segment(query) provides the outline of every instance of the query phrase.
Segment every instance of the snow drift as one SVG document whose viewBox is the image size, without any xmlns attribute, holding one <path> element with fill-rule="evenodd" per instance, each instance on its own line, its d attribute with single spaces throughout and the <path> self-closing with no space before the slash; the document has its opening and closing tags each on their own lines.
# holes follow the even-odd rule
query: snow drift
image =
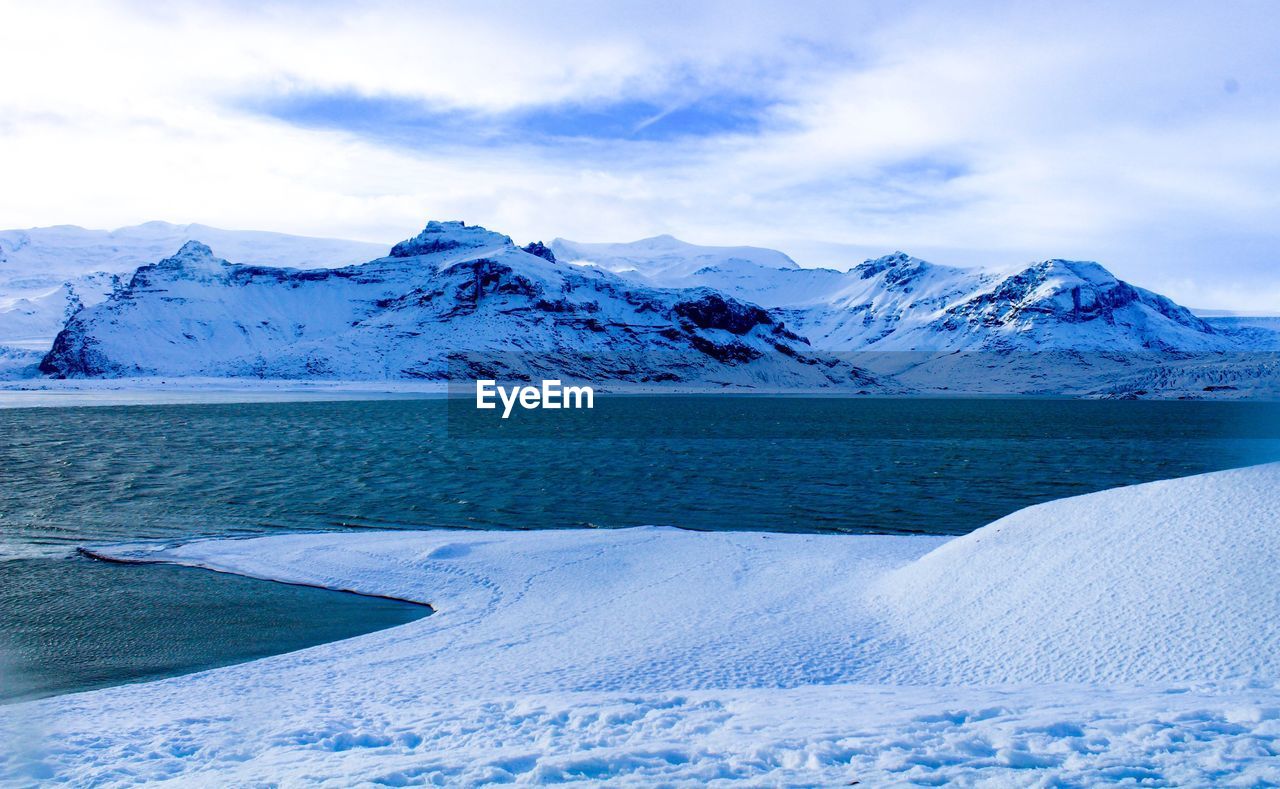
<svg viewBox="0 0 1280 789">
<path fill-rule="evenodd" d="M 1280 567 L 1280 465 L 1274 464 L 1105 491 L 1026 508 L 945 545 L 888 575 L 877 584 L 896 630 L 911 643 L 911 680 L 946 683 L 1045 682 L 1097 682 L 1120 683 L 1241 679 L 1280 683 L 1280 589 L 1275 568 Z"/>
</svg>

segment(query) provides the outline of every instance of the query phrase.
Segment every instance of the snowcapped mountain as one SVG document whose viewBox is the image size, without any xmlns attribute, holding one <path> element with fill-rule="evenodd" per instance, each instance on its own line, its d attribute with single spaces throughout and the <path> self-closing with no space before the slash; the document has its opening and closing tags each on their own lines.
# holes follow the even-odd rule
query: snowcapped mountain
<svg viewBox="0 0 1280 789">
<path fill-rule="evenodd" d="M 835 302 L 826 308 L 816 305 L 803 311 L 803 326 L 820 346 L 853 349 L 912 351 L 1029 351 L 1060 350 L 1124 353 L 1155 351 L 1199 352 L 1236 349 L 1234 341 L 1167 298 L 1123 282 L 1095 262 L 1055 260 L 1040 261 L 1008 275 L 940 266 L 899 253 L 860 264 L 849 272 Z"/>
<path fill-rule="evenodd" d="M 1232 334 L 1220 332 L 1169 299 L 1121 281 L 1095 262 L 1046 260 L 1009 273 L 937 265 L 899 252 L 863 262 L 846 272 L 764 264 L 765 256 L 700 265 L 713 255 L 691 252 L 690 263 L 682 266 L 666 261 L 661 268 L 647 269 L 646 277 L 665 287 L 707 287 L 774 310 L 818 348 L 843 351 L 991 351 L 1060 349 L 1126 352 L 1145 350 L 1209 351 L 1239 349 Z M 576 249 L 625 245 L 577 245 L 557 240 L 551 248 Z M 615 267 L 616 258 L 599 265 Z"/>
<path fill-rule="evenodd" d="M 798 265 L 789 257 L 776 250 L 745 246 L 731 247 L 700 246 L 681 241 L 668 234 L 626 243 L 581 243 L 559 238 L 554 239 L 549 249 L 557 259 L 572 263 L 589 264 L 647 284 L 664 284 L 707 267 L 736 269 L 742 267 L 759 267 L 767 269 L 798 269 Z"/>
<path fill-rule="evenodd" d="M 178 225 L 161 222 L 150 223 L 108 231 L 66 226 L 0 231 L 0 345 L 12 349 L 47 351 L 54 337 L 78 309 L 100 303 L 138 268 L 169 256 L 189 240 L 198 239 L 213 246 L 228 259 L 246 263 L 336 268 L 378 256 L 384 247 L 363 242 L 305 237 L 258 231 L 232 231 L 196 224 Z"/>
<path fill-rule="evenodd" d="M 691 262 L 681 266 L 665 258 L 662 266 L 643 269 L 645 281 L 672 288 L 707 287 L 740 300 L 761 305 L 820 350 L 841 353 L 854 364 L 894 378 L 915 391 L 1065 393 L 1098 396 L 1224 396 L 1280 393 L 1280 327 L 1257 320 L 1201 318 L 1165 297 L 1124 282 L 1095 262 L 1048 260 L 1011 270 L 966 269 L 935 264 L 900 252 L 864 262 L 847 271 L 768 265 L 768 256 L 712 261 L 717 251 L 682 245 Z M 618 258 L 603 256 L 613 248 L 633 245 L 583 245 L 557 240 L 552 249 L 577 250 L 581 263 L 592 264 L 593 247 L 601 250 L 601 265 L 616 268 Z"/>
<path fill-rule="evenodd" d="M 551 377 L 598 382 L 690 382 L 744 387 L 815 388 L 834 386 L 880 389 L 874 378 L 828 354 L 816 352 L 765 310 L 706 289 L 677 290 L 646 287 L 604 270 L 556 261 L 541 244 L 519 249 L 507 236 L 458 222 L 431 222 L 420 235 L 395 245 L 390 254 L 357 266 L 309 270 L 233 264 L 215 257 L 206 245 L 189 241 L 176 255 L 138 269 L 130 281 L 99 305 L 75 313 L 40 366 L 45 373 L 63 377 L 176 376 L 445 380 L 454 364 L 476 377 L 514 378 Z"/>
</svg>

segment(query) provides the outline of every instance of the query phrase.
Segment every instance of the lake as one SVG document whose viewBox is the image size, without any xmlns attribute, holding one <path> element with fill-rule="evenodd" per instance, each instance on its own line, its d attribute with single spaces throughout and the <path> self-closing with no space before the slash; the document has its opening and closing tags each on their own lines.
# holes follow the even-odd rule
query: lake
<svg viewBox="0 0 1280 789">
<path fill-rule="evenodd" d="M 460 400 L 436 399 L 0 409 L 0 562 L 6 583 L 0 595 L 1 698 L 16 699 L 192 671 L 298 648 L 412 620 L 426 612 L 421 607 L 175 567 L 108 565 L 74 555 L 79 545 L 148 539 L 165 540 L 320 530 L 614 528 L 656 523 L 690 528 L 819 532 L 963 534 L 1025 505 L 1122 485 L 1280 459 L 1280 403 L 697 396 L 598 396 L 593 411 L 518 413 L 505 422 Z"/>
</svg>

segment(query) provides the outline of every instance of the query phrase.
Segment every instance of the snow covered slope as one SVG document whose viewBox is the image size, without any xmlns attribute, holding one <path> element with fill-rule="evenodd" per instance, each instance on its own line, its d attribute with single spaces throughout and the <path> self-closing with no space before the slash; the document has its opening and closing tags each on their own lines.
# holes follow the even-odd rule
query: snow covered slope
<svg viewBox="0 0 1280 789">
<path fill-rule="evenodd" d="M 1262 350 L 1280 350 L 1280 317 L 1274 316 L 1220 315 L 1222 316 L 1202 316 L 1203 320 L 1217 331 L 1238 338 L 1242 344 Z"/>
<path fill-rule="evenodd" d="M 1120 281 L 1095 262 L 1047 260 L 1008 275 L 938 266 L 900 253 L 858 265 L 848 275 L 859 280 L 840 292 L 831 309 L 812 309 L 805 314 L 804 326 L 821 346 L 854 349 L 918 351 L 993 351 L 1067 349 L 1078 351 L 1208 351 L 1235 347 L 1188 311 L 1163 297 Z"/>
<path fill-rule="evenodd" d="M 47 351 L 57 333 L 78 309 L 101 302 L 140 266 L 152 264 L 170 255 L 188 241 L 198 238 L 229 260 L 246 263 L 316 267 L 345 266 L 381 254 L 382 246 L 362 242 L 304 237 L 257 231 L 231 231 L 197 224 L 177 225 L 161 222 L 150 223 L 108 231 L 65 226 L 0 231 L 0 346 L 16 349 Z"/>
<path fill-rule="evenodd" d="M 34 296 L 11 299 L 0 311 L 0 344 L 26 349 L 45 351 L 69 318 L 81 308 L 98 304 L 123 284 L 119 275 L 100 273 L 77 276 L 48 291 Z"/>
<path fill-rule="evenodd" d="M 182 677 L 15 705 L 0 710 L 13 731 L 0 738 L 0 781 L 109 785 L 167 780 L 182 784 L 471 785 L 501 781 L 712 785 L 737 781 L 749 785 L 1096 785 L 1121 781 L 1154 785 L 1269 785 L 1280 781 L 1280 592 L 1273 569 L 1280 560 L 1280 463 L 1104 492 L 1032 507 L 961 538 L 708 533 L 661 529 L 316 534 L 105 548 L 115 558 L 176 563 L 430 602 L 438 613 L 404 626 L 276 657 Z"/>
<path fill-rule="evenodd" d="M 747 246 L 729 247 L 701 246 L 681 241 L 668 234 L 626 243 L 583 243 L 556 238 L 549 247 L 557 259 L 571 263 L 588 264 L 650 284 L 671 284 L 675 279 L 688 276 L 705 267 L 720 267 L 735 268 L 741 266 L 762 267 L 772 269 L 797 269 L 797 264 L 786 255 L 775 250 Z"/>
<path fill-rule="evenodd" d="M 1029 507 L 953 541 L 885 577 L 877 586 L 890 605 L 895 629 L 912 642 L 911 679 L 932 682 L 1084 682 L 1129 683 L 1235 679 L 1280 682 L 1280 581 L 1274 571 L 1280 561 L 1280 465 L 1273 464 L 1116 489 Z"/>
<path fill-rule="evenodd" d="M 833 357 L 819 354 L 763 310 L 703 289 L 682 291 L 647 288 L 604 271 L 557 262 L 515 246 L 507 236 L 457 222 L 431 223 L 416 237 L 396 245 L 389 255 L 361 265 L 323 271 L 235 265 L 214 257 L 208 247 L 191 241 L 175 256 L 139 269 L 128 284 L 99 306 L 78 312 L 58 337 L 41 370 L 64 377 L 197 376 L 353 379 L 446 379 L 450 362 L 481 378 L 558 377 L 595 382 L 677 382 L 778 388 L 873 387 L 876 382 Z"/>
</svg>

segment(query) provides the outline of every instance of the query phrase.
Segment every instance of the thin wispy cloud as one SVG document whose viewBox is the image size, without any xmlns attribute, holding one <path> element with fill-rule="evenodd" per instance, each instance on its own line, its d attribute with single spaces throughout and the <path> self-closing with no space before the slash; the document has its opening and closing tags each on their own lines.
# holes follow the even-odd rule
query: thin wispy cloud
<svg viewBox="0 0 1280 789">
<path fill-rule="evenodd" d="M 432 217 L 484 222 L 522 239 L 620 240 L 667 232 L 698 242 L 776 245 L 806 264 L 847 266 L 865 255 L 901 248 L 959 264 L 1000 264 L 1053 256 L 1096 258 L 1121 275 L 1198 306 L 1268 307 L 1280 299 L 1280 11 L 1272 4 L 978 4 L 962 8 L 942 3 L 476 3 L 427 7 L 417 3 L 15 3 L 0 3 L 0 67 L 10 76 L 0 88 L 0 206 L 8 226 L 60 223 L 112 226 L 154 218 L 394 241 Z"/>
<path fill-rule="evenodd" d="M 344 131 L 377 143 L 399 146 L 417 152 L 429 152 L 443 147 L 546 146 L 563 147 L 577 143 L 644 141 L 677 142 L 690 139 L 737 135 L 757 135 L 766 130 L 773 102 L 764 97 L 731 93 L 716 93 L 664 104 L 652 99 L 625 99 L 602 101 L 558 103 L 500 111 L 437 107 L 419 100 L 401 97 L 365 96 L 350 91 L 328 92 L 294 91 L 278 95 L 251 98 L 237 104 L 239 108 L 305 128 Z M 586 144 L 574 151 L 585 156 L 601 149 Z"/>
</svg>

